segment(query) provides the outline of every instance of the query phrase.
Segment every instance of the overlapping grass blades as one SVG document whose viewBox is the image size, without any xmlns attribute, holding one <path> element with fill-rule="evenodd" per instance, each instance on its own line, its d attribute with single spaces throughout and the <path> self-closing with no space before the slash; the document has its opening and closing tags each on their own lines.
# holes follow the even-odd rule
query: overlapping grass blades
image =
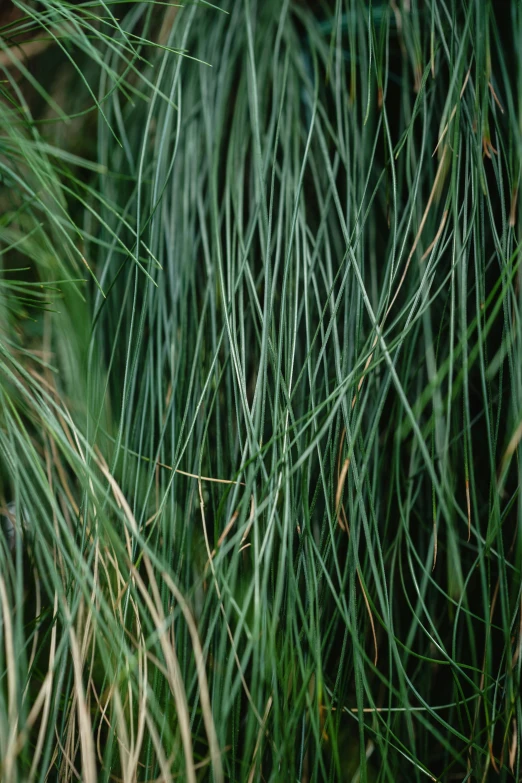
<svg viewBox="0 0 522 783">
<path fill-rule="evenodd" d="M 520 131 L 518 98 L 521 16 L 515 3 L 507 20 L 489 2 L 313 3 L 240 0 L 220 5 L 41 1 L 14 4 L 22 12 L 1 31 L 3 92 L 0 116 L 1 244 L 0 430 L 2 502 L 16 501 L 17 544 L 13 555 L 0 540 L 0 775 L 5 780 L 395 781 L 520 779 L 521 554 L 518 450 L 521 408 L 519 225 Z"/>
</svg>

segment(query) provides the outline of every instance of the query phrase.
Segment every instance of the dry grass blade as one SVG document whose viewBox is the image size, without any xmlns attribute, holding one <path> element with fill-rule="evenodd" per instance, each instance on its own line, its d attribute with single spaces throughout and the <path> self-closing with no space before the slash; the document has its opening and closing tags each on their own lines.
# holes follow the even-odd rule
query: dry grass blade
<svg viewBox="0 0 522 783">
<path fill-rule="evenodd" d="M 0 621 L 3 627 L 3 631 L 7 669 L 8 727 L 7 735 L 2 737 L 1 743 L 2 751 L 2 778 L 8 781 L 13 779 L 16 762 L 18 723 L 16 674 L 17 668 L 15 658 L 15 651 L 12 620 L 5 581 L 0 573 L 0 606 L 1 610 Z"/>
<path fill-rule="evenodd" d="M 156 627 L 161 647 L 167 668 L 168 683 L 175 702 L 184 753 L 187 783 L 196 783 L 196 774 L 195 769 L 187 699 L 177 655 L 174 645 L 169 643 L 167 635 L 166 620 L 163 611 L 157 584 L 149 562 L 147 568 L 149 583 L 154 599 L 150 596 L 147 588 L 136 568 L 131 565 L 131 572 Z M 147 559 L 145 555 L 145 563 Z"/>
<path fill-rule="evenodd" d="M 224 779 L 220 750 L 215 727 L 205 667 L 205 661 L 196 625 L 187 603 L 167 572 L 163 572 L 162 577 L 165 583 L 169 588 L 180 607 L 188 627 L 191 638 L 196 664 L 197 675 L 199 683 L 201 706 L 210 749 L 210 756 L 214 777 L 217 783 L 223 783 Z"/>
</svg>

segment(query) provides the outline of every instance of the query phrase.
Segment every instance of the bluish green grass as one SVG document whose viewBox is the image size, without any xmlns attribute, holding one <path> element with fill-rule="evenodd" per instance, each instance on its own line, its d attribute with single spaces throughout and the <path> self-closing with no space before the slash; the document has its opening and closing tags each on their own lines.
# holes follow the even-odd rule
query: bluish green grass
<svg viewBox="0 0 522 783">
<path fill-rule="evenodd" d="M 6 781 L 354 781 L 517 781 L 522 776 L 520 465 L 522 390 L 519 245 L 521 13 L 518 3 L 403 1 L 394 3 L 233 0 L 217 4 L 14 1 L 21 14 L 0 29 L 0 489 L 6 535 L 0 541 L 0 777 Z"/>
</svg>

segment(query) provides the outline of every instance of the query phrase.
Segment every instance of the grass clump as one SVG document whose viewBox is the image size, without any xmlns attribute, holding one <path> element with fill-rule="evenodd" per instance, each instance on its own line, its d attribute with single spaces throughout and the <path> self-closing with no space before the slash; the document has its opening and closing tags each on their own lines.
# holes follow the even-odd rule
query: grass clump
<svg viewBox="0 0 522 783">
<path fill-rule="evenodd" d="M 383 781 L 520 780 L 521 569 L 519 444 L 521 435 L 519 188 L 521 149 L 518 96 L 522 18 L 515 3 L 506 16 L 491 3 L 254 2 L 168 4 L 15 0 L 0 22 L 1 105 L 0 110 L 0 489 L 7 535 L 0 539 L 0 776 L 7 781 Z"/>
</svg>

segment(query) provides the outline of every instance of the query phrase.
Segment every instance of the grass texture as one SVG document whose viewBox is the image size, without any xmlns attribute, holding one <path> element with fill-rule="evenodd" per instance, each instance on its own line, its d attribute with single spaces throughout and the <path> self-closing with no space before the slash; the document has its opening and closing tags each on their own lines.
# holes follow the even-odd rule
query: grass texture
<svg viewBox="0 0 522 783">
<path fill-rule="evenodd" d="M 522 6 L 518 3 L 445 0 L 343 1 L 233 0 L 211 3 L 13 0 L 0 26 L 0 502 L 16 543 L 0 537 L 0 779 L 8 782 L 347 781 L 354 783 L 521 780 L 522 508 L 519 494 L 522 387 L 519 188 L 522 156 Z"/>
</svg>

